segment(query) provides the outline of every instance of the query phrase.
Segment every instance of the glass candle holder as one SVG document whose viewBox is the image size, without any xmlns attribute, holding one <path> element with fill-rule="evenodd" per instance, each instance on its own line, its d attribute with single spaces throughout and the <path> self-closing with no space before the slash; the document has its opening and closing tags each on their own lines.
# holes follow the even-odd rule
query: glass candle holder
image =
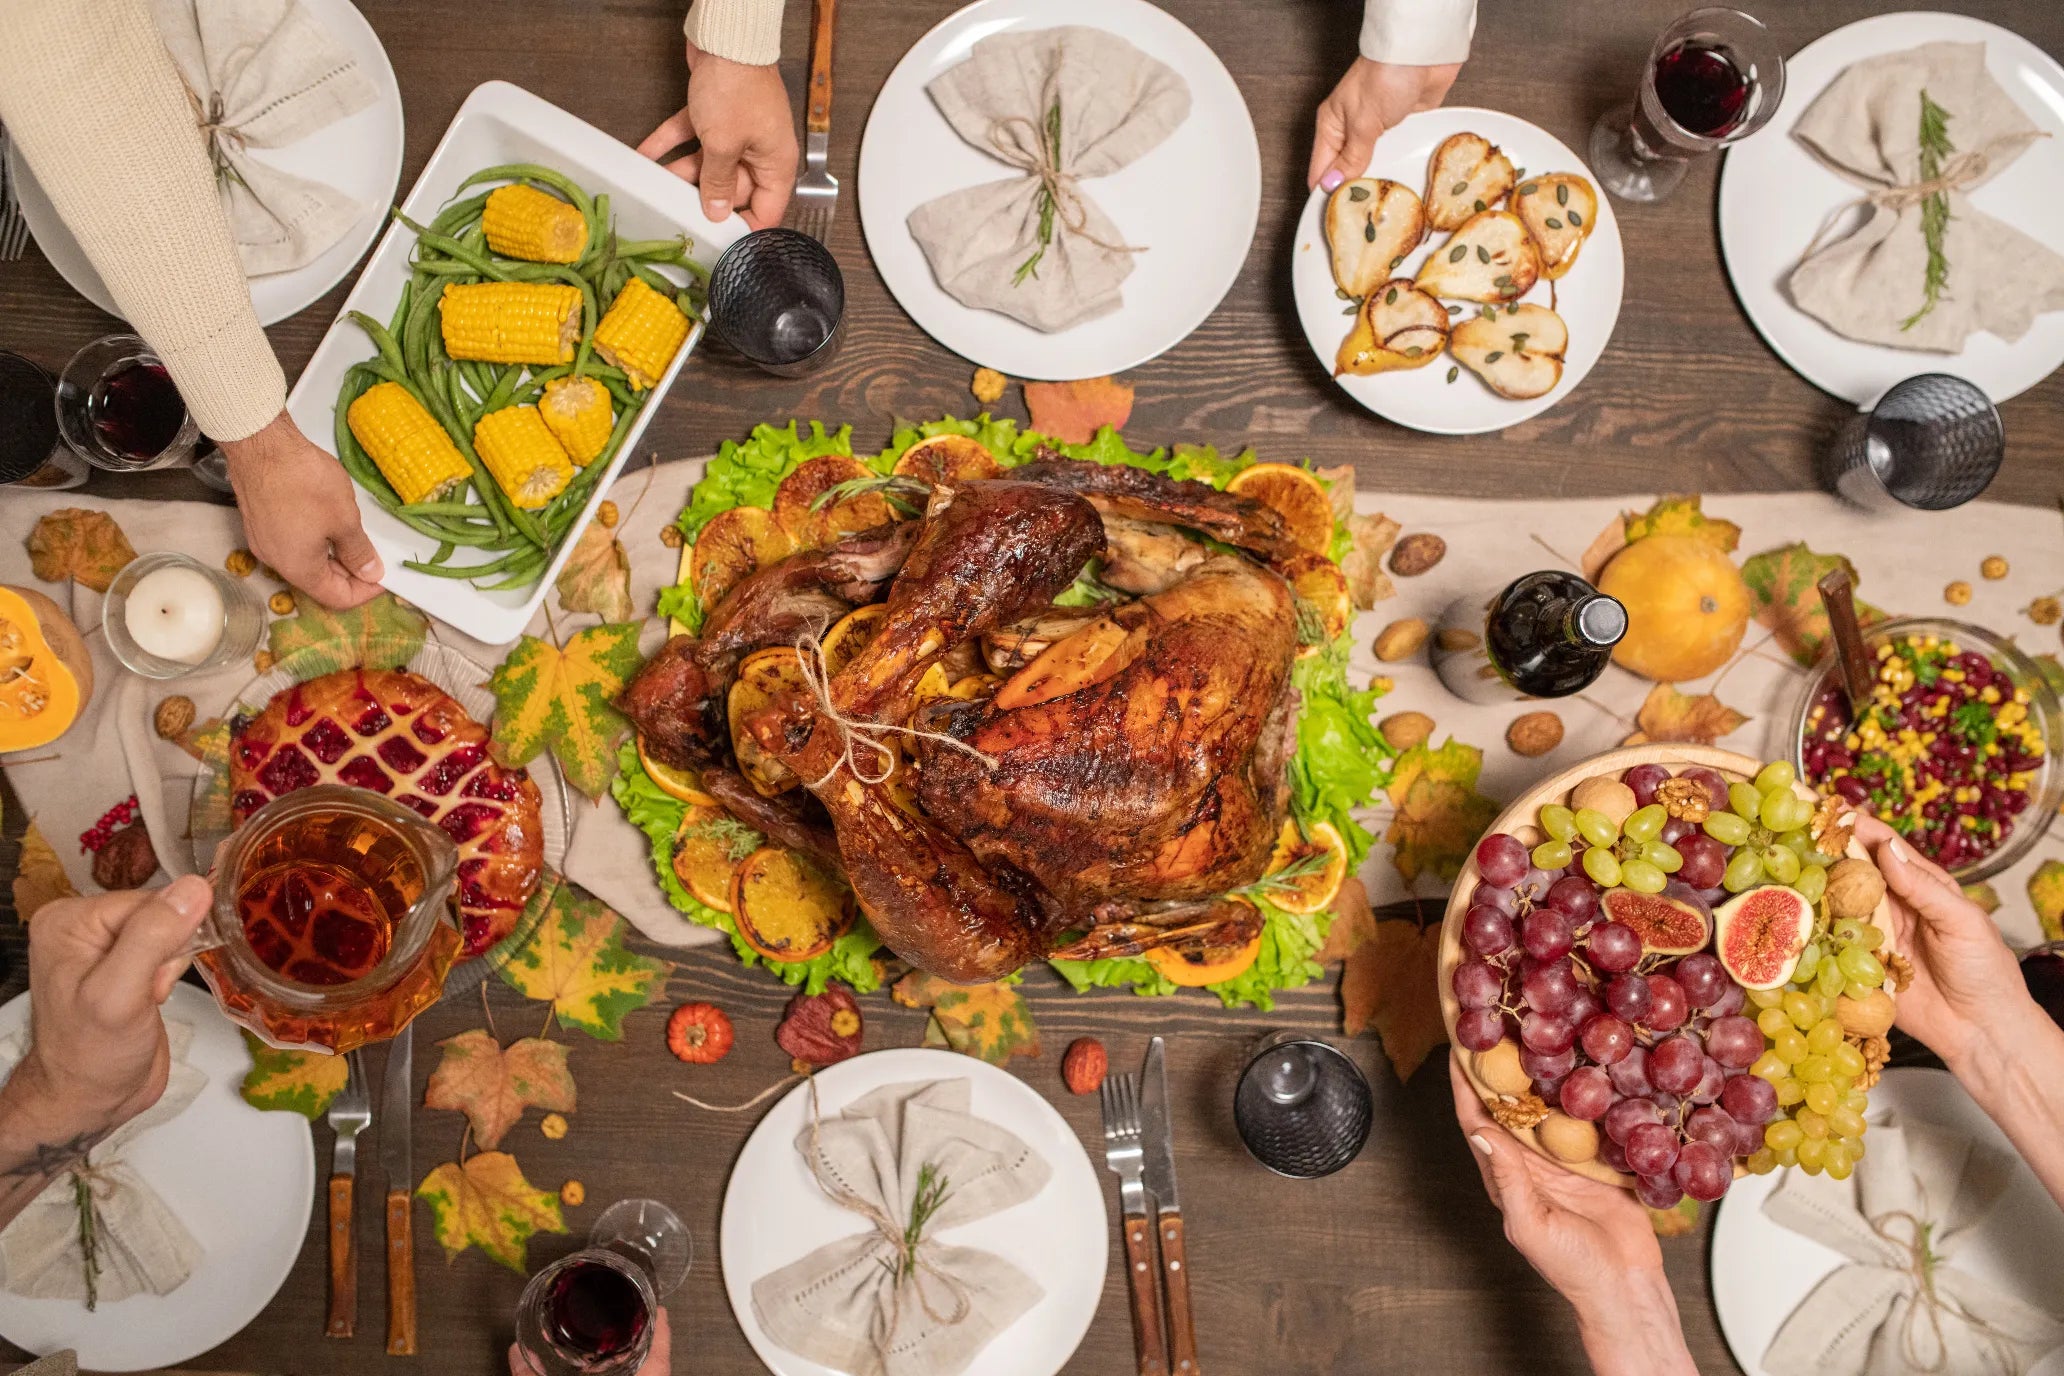
<svg viewBox="0 0 2064 1376">
<path fill-rule="evenodd" d="M 58 429 L 67 446 L 89 465 L 114 472 L 142 471 L 175 464 L 192 456 L 201 435 L 165 366 L 138 335 L 117 333 L 91 342 L 76 353 L 59 378 L 55 398 Z"/>
<path fill-rule="evenodd" d="M 245 583 L 176 551 L 159 551 L 137 557 L 122 569 L 109 586 L 102 607 L 103 628 L 111 650 L 124 667 L 144 677 L 163 681 L 250 660 L 264 632 L 264 607 Z"/>
</svg>

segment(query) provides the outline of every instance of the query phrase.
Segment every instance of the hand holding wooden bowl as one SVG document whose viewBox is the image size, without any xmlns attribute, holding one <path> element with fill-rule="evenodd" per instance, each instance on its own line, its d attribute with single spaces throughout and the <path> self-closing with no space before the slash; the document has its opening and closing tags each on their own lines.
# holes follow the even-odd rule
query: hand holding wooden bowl
<svg viewBox="0 0 2064 1376">
<path fill-rule="evenodd" d="M 1647 1204 L 1666 1209 L 1683 1197 L 1718 1199 L 1737 1175 L 1793 1165 L 1845 1179 L 1861 1153 L 1867 1091 L 1881 1068 L 1903 962 L 1886 949 L 1885 884 L 1850 829 L 1841 801 L 1822 803 L 1784 762 L 1770 765 L 1714 747 L 1656 744 L 1613 751 L 1547 779 L 1501 814 L 1457 878 L 1443 926 L 1438 977 L 1444 1020 L 1469 1079 L 1496 1118 L 1526 1144 L 1592 1179 L 1634 1188 Z"/>
</svg>

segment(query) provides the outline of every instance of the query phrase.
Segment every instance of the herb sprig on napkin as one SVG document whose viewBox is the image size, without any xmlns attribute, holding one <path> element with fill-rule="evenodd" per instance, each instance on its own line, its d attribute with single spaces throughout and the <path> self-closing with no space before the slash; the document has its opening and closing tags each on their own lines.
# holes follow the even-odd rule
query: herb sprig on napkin
<svg viewBox="0 0 2064 1376">
<path fill-rule="evenodd" d="M 1924 281 L 1925 300 L 1920 309 L 1901 323 L 1901 330 L 1910 329 L 1937 307 L 1947 284 L 1949 266 L 1943 246 L 1949 219 L 1949 195 L 1946 189 L 1937 189 L 1927 196 L 1921 205 L 1921 227 L 1928 255 Z M 1932 100 L 1924 87 L 1920 93 L 1919 171 L 1923 183 L 1939 180 L 1950 155 L 1955 151 L 1946 129 L 1950 114 Z"/>
</svg>

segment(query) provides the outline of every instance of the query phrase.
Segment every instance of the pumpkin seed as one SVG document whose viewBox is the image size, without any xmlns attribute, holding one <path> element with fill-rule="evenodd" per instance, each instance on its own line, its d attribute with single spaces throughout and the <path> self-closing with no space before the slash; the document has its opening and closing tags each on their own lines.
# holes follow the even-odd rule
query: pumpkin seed
<svg viewBox="0 0 2064 1376">
<path fill-rule="evenodd" d="M 1523 350 L 1526 342 L 1530 336 L 1528 332 L 1515 332 L 1510 336 L 1513 350 L 1518 351 Z"/>
<path fill-rule="evenodd" d="M 1462 306 L 1450 304 L 1446 307 L 1447 313 L 1451 317 L 1460 315 L 1462 311 Z"/>
<path fill-rule="evenodd" d="M 1469 184 L 1466 179 L 1456 183 L 1451 188 L 1450 195 L 1461 195 L 1467 191 Z"/>
<path fill-rule="evenodd" d="M 1558 184 L 1556 188 L 1556 198 L 1558 205 L 1567 206 L 1569 198 L 1569 192 L 1567 184 Z"/>
<path fill-rule="evenodd" d="M 1352 302 L 1343 310 L 1342 314 L 1351 316 L 1356 314 L 1360 309 L 1360 303 L 1356 302 Z"/>
<path fill-rule="evenodd" d="M 1457 379 L 1459 375 L 1459 367 L 1451 366 L 1446 375 L 1446 382 L 1450 384 L 1454 383 Z"/>
<path fill-rule="evenodd" d="M 1479 213 L 1485 211 L 1487 207 L 1485 201 L 1481 199 L 1474 200 L 1474 210 Z"/>
<path fill-rule="evenodd" d="M 1350 295 L 1344 288 L 1336 287 L 1335 293 L 1337 298 L 1344 301 L 1353 299 Z"/>
<path fill-rule="evenodd" d="M 1405 356 L 1415 358 L 1421 356 L 1425 351 L 1424 346 L 1413 345 L 1405 347 L 1404 352 Z"/>
<path fill-rule="evenodd" d="M 1551 229 L 1559 229 L 1563 228 L 1563 223 L 1558 219 L 1552 216 L 1546 218 L 1544 222 L 1546 226 Z"/>
<path fill-rule="evenodd" d="M 1514 285 L 1512 277 L 1508 274 L 1494 278 L 1494 285 L 1503 288 L 1511 289 Z"/>
<path fill-rule="evenodd" d="M 1481 263 L 1488 264 L 1492 261 L 1492 257 L 1486 246 L 1478 245 L 1476 251 L 1478 259 Z"/>
<path fill-rule="evenodd" d="M 1373 219 L 1365 221 L 1365 241 L 1374 242 L 1377 237 L 1377 231 Z"/>
<path fill-rule="evenodd" d="M 1495 350 L 1485 356 L 1485 361 L 1486 365 L 1493 364 L 1504 356 L 1504 350 Z"/>
<path fill-rule="evenodd" d="M 1451 263 L 1458 262 L 1467 254 L 1467 245 L 1458 245 L 1448 254 L 1448 259 Z"/>
<path fill-rule="evenodd" d="M 1519 194 L 1525 196 L 1534 194 L 1539 189 L 1536 184 L 1529 183 L 1520 187 Z"/>
<path fill-rule="evenodd" d="M 1404 260 L 1404 255 L 1400 254 L 1391 260 L 1389 266 L 1390 270 L 1395 270 Z"/>
<path fill-rule="evenodd" d="M 1369 187 L 1358 185 L 1350 185 L 1348 191 L 1351 201 L 1358 202 L 1368 199 L 1371 194 Z"/>
<path fill-rule="evenodd" d="M 1568 211 L 1568 219 L 1571 225 L 1576 226 L 1581 226 L 1583 222 L 1580 213 L 1574 210 Z"/>
<path fill-rule="evenodd" d="M 1385 305 L 1391 305 L 1395 304 L 1398 294 L 1398 288 L 1392 287 L 1387 292 L 1385 298 Z"/>
</svg>

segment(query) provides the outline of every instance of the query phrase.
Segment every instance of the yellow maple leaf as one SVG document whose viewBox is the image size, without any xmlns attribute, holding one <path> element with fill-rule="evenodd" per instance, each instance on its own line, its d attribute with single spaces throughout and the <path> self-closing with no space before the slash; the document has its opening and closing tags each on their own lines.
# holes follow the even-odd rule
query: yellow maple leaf
<svg viewBox="0 0 2064 1376">
<path fill-rule="evenodd" d="M 2027 883 L 2028 896 L 2048 941 L 2064 941 L 2064 862 L 2048 859 L 2033 873 Z"/>
<path fill-rule="evenodd" d="M 610 623 L 633 620 L 633 608 L 628 557 L 619 538 L 599 521 L 592 521 L 582 532 L 556 580 L 554 588 L 564 609 L 574 612 L 594 612 Z"/>
<path fill-rule="evenodd" d="M 1421 743 L 1399 756 L 1387 794 L 1395 810 L 1384 839 L 1395 848 L 1393 863 L 1409 885 L 1424 872 L 1447 884 L 1455 879 L 1473 846 L 1496 815 L 1498 804 L 1474 791 L 1482 766 L 1482 751 L 1451 738 L 1436 751 Z"/>
<path fill-rule="evenodd" d="M 617 769 L 616 742 L 628 728 L 627 720 L 612 706 L 612 700 L 640 663 L 637 623 L 606 623 L 584 629 L 568 638 L 564 650 L 546 640 L 524 635 L 491 677 L 488 685 L 498 701 L 491 734 L 497 757 L 508 766 L 522 766 L 548 748 L 572 784 L 589 798 L 599 798 Z"/>
<path fill-rule="evenodd" d="M 1029 1008 L 1015 984 L 1003 981 L 971 986 L 958 986 L 925 972 L 913 972 L 900 980 L 891 988 L 892 999 L 906 1007 L 932 1009 L 924 1044 L 944 1047 L 999 1065 L 1018 1055 L 1037 1056 L 1041 1049 Z"/>
<path fill-rule="evenodd" d="M 529 1106 L 569 1113 L 577 1107 L 575 1086 L 567 1065 L 568 1047 L 536 1037 L 521 1038 L 504 1049 L 486 1030 L 473 1029 L 439 1043 L 444 1053 L 427 1084 L 424 1107 L 464 1112 L 470 1122 L 476 1144 L 483 1149 L 493 1149 Z"/>
<path fill-rule="evenodd" d="M 1373 1026 L 1400 1082 L 1408 1081 L 1432 1050 L 1448 1040 L 1439 1004 L 1437 976 L 1440 929 L 1436 926 L 1424 928 L 1409 919 L 1375 920 L 1368 928 L 1366 937 L 1344 961 L 1340 987 L 1345 1032 L 1351 1036 Z"/>
<path fill-rule="evenodd" d="M 347 1084 L 349 1062 L 342 1056 L 272 1048 L 247 1031 L 242 1034 L 253 1063 L 240 1086 L 240 1093 L 246 1101 L 259 1110 L 297 1112 L 312 1121 L 321 1118 L 332 1100 Z"/>
<path fill-rule="evenodd" d="M 105 592 L 117 573 L 137 555 L 117 523 L 107 512 L 95 509 L 65 508 L 47 513 L 36 522 L 26 542 L 34 575 L 45 582 L 64 582 L 67 578 L 98 592 Z"/>
<path fill-rule="evenodd" d="M 274 621 L 268 629 L 267 647 L 277 662 L 284 663 L 302 680 L 350 667 L 399 668 L 408 664 L 422 648 L 428 632 L 428 620 L 423 614 L 390 593 L 383 593 L 356 607 L 336 612 L 305 596 L 297 600 L 298 614 Z"/>
<path fill-rule="evenodd" d="M 1654 742 L 1713 744 L 1752 719 L 1725 704 L 1712 694 L 1695 696 L 1684 694 L 1671 684 L 1657 684 L 1650 691 L 1637 714 L 1638 731 L 1623 743 L 1629 745 Z"/>
<path fill-rule="evenodd" d="M 1701 508 L 1701 498 L 1696 495 L 1672 495 L 1661 498 L 1644 514 L 1623 513 L 1623 526 L 1626 539 L 1629 543 L 1656 535 L 1685 535 L 1710 543 L 1724 553 L 1733 553 L 1739 545 L 1741 531 L 1738 524 L 1705 516 Z"/>
<path fill-rule="evenodd" d="M 663 991 L 665 978 L 673 968 L 669 963 L 633 953 L 623 946 L 624 921 L 611 908 L 562 881 L 556 886 L 532 936 L 498 969 L 502 980 L 529 998 L 552 1003 L 559 1025 L 584 1031 L 602 1041 L 621 1040 L 625 1014 L 644 1006 Z"/>
<path fill-rule="evenodd" d="M 56 899 L 78 895 L 57 855 L 32 818 L 22 839 L 17 869 L 12 882 L 12 899 L 18 919 L 26 923 L 47 903 Z"/>
<path fill-rule="evenodd" d="M 537 1232 L 566 1232 L 559 1195 L 531 1187 L 513 1156 L 500 1151 L 478 1152 L 462 1163 L 444 1163 L 429 1173 L 415 1191 L 430 1207 L 435 1232 L 450 1261 L 470 1246 L 478 1246 L 488 1257 L 524 1275 L 528 1240 Z"/>
</svg>

